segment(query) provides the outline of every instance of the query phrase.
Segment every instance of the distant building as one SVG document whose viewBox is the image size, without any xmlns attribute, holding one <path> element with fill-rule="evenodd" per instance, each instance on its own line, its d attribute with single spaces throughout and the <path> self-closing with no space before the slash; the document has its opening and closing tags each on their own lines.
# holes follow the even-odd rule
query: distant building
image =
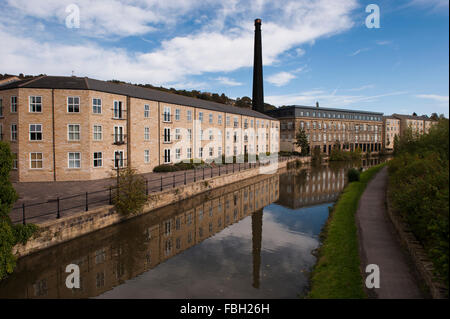
<svg viewBox="0 0 450 319">
<path fill-rule="evenodd" d="M 119 84 L 87 78 L 69 77 L 41 76 L 0 86 L 0 140 L 9 142 L 16 157 L 12 178 L 15 182 L 92 180 L 110 177 L 112 168 L 129 165 L 141 173 L 151 172 L 155 166 L 180 162 L 186 159 L 221 160 L 223 154 L 227 157 L 270 152 L 278 152 L 279 131 L 279 121 L 267 115 L 250 109 L 240 108 L 127 84 Z"/>
<path fill-rule="evenodd" d="M 400 120 L 400 133 L 403 133 L 407 128 L 411 129 L 413 134 L 421 135 L 429 132 L 430 127 L 438 122 L 426 116 L 419 116 L 409 115 L 395 114 L 395 113 L 391 116 Z"/>
<path fill-rule="evenodd" d="M 300 151 L 300 148 L 294 145 L 296 139 L 296 135 L 300 128 L 304 130 L 308 138 L 311 150 L 314 148 L 320 148 L 323 153 L 330 154 L 334 145 L 338 145 L 341 149 L 353 151 L 359 148 L 363 152 L 379 152 L 382 148 L 383 133 L 382 132 L 383 122 L 382 113 L 374 112 L 329 108 L 306 106 L 295 106 L 289 106 L 281 107 L 275 110 L 268 111 L 267 114 L 280 120 L 280 151 Z"/>
<path fill-rule="evenodd" d="M 384 138 L 384 146 L 387 151 L 393 150 L 394 148 L 394 144 L 395 136 L 400 136 L 400 119 L 397 118 L 392 116 L 383 116 Z"/>
</svg>

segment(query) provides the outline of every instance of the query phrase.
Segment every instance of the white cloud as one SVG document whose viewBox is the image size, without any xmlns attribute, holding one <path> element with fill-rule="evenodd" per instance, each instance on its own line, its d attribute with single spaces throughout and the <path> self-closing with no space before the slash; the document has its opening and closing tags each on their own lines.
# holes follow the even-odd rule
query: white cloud
<svg viewBox="0 0 450 319">
<path fill-rule="evenodd" d="M 362 91 L 368 89 L 374 88 L 376 86 L 372 84 L 368 84 L 370 85 L 364 85 L 360 87 L 348 89 L 345 91 Z"/>
<path fill-rule="evenodd" d="M 392 44 L 392 41 L 386 40 L 378 40 L 380 41 L 376 41 L 377 44 L 381 46 Z"/>
<path fill-rule="evenodd" d="M 330 93 L 322 90 L 313 90 L 315 91 L 303 92 L 297 94 L 293 94 L 270 96 L 265 97 L 266 102 L 277 106 L 288 105 L 315 105 L 315 101 L 319 101 L 321 106 L 328 107 L 350 107 L 356 105 L 360 108 L 361 104 L 378 101 L 381 98 L 391 96 L 406 94 L 408 92 L 399 91 L 376 95 L 338 95 L 333 92 Z"/>
<path fill-rule="evenodd" d="M 239 86 L 243 85 L 243 83 L 236 81 L 227 77 L 219 77 L 215 79 L 217 81 L 224 85 L 229 86 Z"/>
<path fill-rule="evenodd" d="M 64 37 L 65 6 L 73 0 L 9 0 L 3 6 L 8 12 L 0 21 L 0 38 L 6 45 L 0 47 L 0 69 L 9 73 L 38 73 L 69 75 L 73 69 L 77 74 L 102 79 L 119 79 L 132 82 L 149 83 L 158 85 L 185 82 L 190 75 L 198 75 L 209 72 L 229 72 L 244 67 L 251 67 L 253 63 L 253 21 L 248 21 L 248 16 L 263 16 L 263 59 L 265 65 L 272 65 L 286 51 L 305 43 L 311 43 L 322 37 L 327 37 L 346 31 L 354 25 L 350 15 L 357 6 L 357 0 L 336 1 L 332 0 L 288 0 L 273 2 L 262 1 L 252 2 L 237 0 L 224 2 L 216 0 L 199 1 L 155 0 L 99 0 L 94 2 L 86 0 L 77 1 L 81 11 L 81 35 L 74 41 L 56 40 L 54 23 L 59 23 Z M 169 27 L 195 20 L 199 7 L 211 9 L 200 29 L 187 34 L 180 32 L 177 37 L 168 38 L 160 43 L 156 40 L 156 47 L 146 52 L 133 51 L 133 47 L 125 48 L 110 41 L 117 37 L 136 36 L 145 37 L 156 29 L 162 33 Z M 33 33 L 36 21 L 46 24 L 45 32 Z M 103 46 L 103 41 L 97 41 L 98 37 L 107 38 L 110 42 Z M 264 12 L 271 12 L 265 20 Z M 75 37 L 74 33 L 67 33 L 68 37 Z"/>
<path fill-rule="evenodd" d="M 420 95 L 415 95 L 415 97 L 425 99 L 431 100 L 436 103 L 437 103 L 438 106 L 448 108 L 449 104 L 449 96 L 445 96 L 432 94 L 418 94 Z"/>
<path fill-rule="evenodd" d="M 367 48 L 362 48 L 364 49 L 359 49 L 354 52 L 348 55 L 351 56 L 355 56 L 361 53 L 370 50 Z"/>
<path fill-rule="evenodd" d="M 267 77 L 267 81 L 272 84 L 279 87 L 288 84 L 292 79 L 296 78 L 296 76 L 288 72 L 281 72 Z"/>
<path fill-rule="evenodd" d="M 411 0 L 408 5 L 412 6 L 429 7 L 436 9 L 448 8 L 449 6 L 449 1 L 447 0 Z"/>
</svg>

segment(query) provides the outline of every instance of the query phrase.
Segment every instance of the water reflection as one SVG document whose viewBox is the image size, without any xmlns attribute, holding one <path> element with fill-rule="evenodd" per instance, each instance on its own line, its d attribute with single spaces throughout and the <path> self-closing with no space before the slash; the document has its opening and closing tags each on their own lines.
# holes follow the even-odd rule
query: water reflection
<svg viewBox="0 0 450 319">
<path fill-rule="evenodd" d="M 279 174 L 257 177 L 200 195 L 174 205 L 151 212 L 145 215 L 26 257 L 19 260 L 14 274 L 0 283 L 0 298 L 84 298 L 89 297 L 112 298 L 295 298 L 308 287 L 308 270 L 316 263 L 311 251 L 318 247 L 318 235 L 328 216 L 328 210 L 344 186 L 347 166 L 333 163 L 323 167 L 292 170 Z M 80 265 L 81 277 L 81 289 L 67 289 L 65 283 L 67 276 L 65 269 L 68 264 Z M 362 161 L 361 166 L 375 165 L 376 161 Z"/>
</svg>

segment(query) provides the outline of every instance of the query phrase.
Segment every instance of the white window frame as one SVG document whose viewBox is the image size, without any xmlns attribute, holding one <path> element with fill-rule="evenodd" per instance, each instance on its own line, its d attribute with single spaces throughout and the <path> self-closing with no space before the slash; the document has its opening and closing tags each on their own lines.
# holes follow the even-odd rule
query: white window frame
<svg viewBox="0 0 450 319">
<path fill-rule="evenodd" d="M 192 120 L 192 110 L 187 110 L 187 121 L 191 122 Z"/>
<path fill-rule="evenodd" d="M 68 166 L 66 166 L 70 169 L 81 169 L 81 152 L 69 152 L 67 153 L 68 159 Z M 70 154 L 79 154 L 79 159 L 70 159 Z M 70 167 L 70 164 L 72 160 L 74 163 L 79 162 L 79 167 Z"/>
<path fill-rule="evenodd" d="M 92 98 L 92 113 L 95 114 L 102 114 L 102 99 L 100 98 Z M 100 104 L 98 105 L 94 104 L 94 101 L 100 101 Z M 100 110 L 100 112 L 95 111 L 99 108 Z"/>
<path fill-rule="evenodd" d="M 150 164 L 150 150 L 144 150 L 144 163 L 148 164 L 149 162 Z"/>
<path fill-rule="evenodd" d="M 29 124 L 29 141 L 43 141 L 43 125 L 38 123 L 32 123 L 34 124 Z M 33 133 L 41 133 L 41 139 L 31 139 L 31 134 Z M 40 132 L 38 131 L 33 131 L 32 133 L 31 128 L 32 125 L 36 126 L 39 125 L 41 129 Z"/>
<path fill-rule="evenodd" d="M 79 124 L 67 124 L 67 140 L 70 141 L 80 141 L 81 139 L 81 125 Z M 78 135 L 79 138 L 77 139 L 71 139 L 70 136 L 71 133 L 74 134 L 76 134 L 77 132 L 71 132 L 70 130 L 70 128 L 71 126 L 76 127 L 78 126 Z"/>
<path fill-rule="evenodd" d="M 12 123 L 10 127 L 11 133 L 10 140 L 13 141 L 17 141 L 18 133 L 18 127 L 16 123 Z M 15 127 L 15 130 L 13 130 L 13 127 Z"/>
<path fill-rule="evenodd" d="M 176 108 L 175 111 L 175 119 L 176 121 L 180 121 L 180 117 L 181 111 L 179 108 Z"/>
<path fill-rule="evenodd" d="M 171 163 L 171 158 L 170 149 L 166 148 L 165 150 L 164 148 L 164 163 L 167 164 Z M 168 158 L 168 162 L 167 160 Z"/>
<path fill-rule="evenodd" d="M 124 131 L 124 127 L 120 125 L 115 125 L 114 128 L 113 134 L 114 138 L 114 142 L 116 143 L 121 142 L 119 143 L 124 143 L 125 139 Z M 116 130 L 117 131 L 117 135 L 116 132 Z M 118 138 L 119 136 L 120 138 L 120 139 Z M 116 129 L 117 127 L 117 130 Z"/>
<path fill-rule="evenodd" d="M 102 141 L 103 139 L 103 129 L 102 125 L 93 125 L 93 141 Z M 96 133 L 98 136 L 98 134 L 100 135 L 100 139 L 97 139 L 96 137 Z M 96 132 L 96 128 L 100 128 L 100 132 Z"/>
<path fill-rule="evenodd" d="M 188 159 L 192 159 L 193 158 L 192 155 L 192 148 L 186 148 L 187 157 Z"/>
<path fill-rule="evenodd" d="M 123 105 L 122 101 L 116 100 L 114 100 L 113 103 L 113 118 L 116 119 L 123 119 Z M 117 105 L 117 109 L 116 107 Z M 116 116 L 117 115 L 119 116 Z"/>
<path fill-rule="evenodd" d="M 164 131 L 163 138 L 163 143 L 171 143 L 171 129 L 169 127 L 165 127 L 163 133 Z"/>
<path fill-rule="evenodd" d="M 145 104 L 144 107 L 144 118 L 149 118 L 150 116 L 150 106 L 149 104 Z"/>
<path fill-rule="evenodd" d="M 29 112 L 32 113 L 42 113 L 43 105 L 42 100 L 42 96 L 29 96 Z M 40 111 L 33 111 L 32 108 L 32 104 L 36 110 L 37 106 L 40 106 Z M 32 102 L 33 97 L 35 99 L 39 98 L 40 100 L 40 102 Z"/>
<path fill-rule="evenodd" d="M 67 99 L 67 113 L 80 113 L 81 109 L 81 105 L 80 97 L 78 96 L 68 96 Z M 75 100 L 76 99 L 78 99 L 78 111 L 70 111 L 69 108 L 70 104 L 69 103 L 69 99 L 73 98 L 73 102 L 72 105 L 74 110 L 76 105 Z"/>
<path fill-rule="evenodd" d="M 102 168 L 103 166 L 103 152 L 93 152 L 93 168 Z M 97 164 L 98 162 L 99 160 L 101 164 L 102 165 L 96 166 L 95 164 L 97 160 Z M 95 158 L 96 153 L 97 154 L 100 154 L 100 158 Z"/>
<path fill-rule="evenodd" d="M 170 123 L 171 121 L 171 107 L 165 106 L 163 112 L 163 122 Z"/>
<path fill-rule="evenodd" d="M 145 141 L 149 141 L 150 139 L 150 127 L 144 127 L 144 139 Z"/>
<path fill-rule="evenodd" d="M 10 103 L 11 109 L 11 113 L 17 113 L 17 105 L 18 101 L 17 96 L 11 96 L 10 102 L 12 103 Z M 15 102 L 13 102 L 13 99 L 15 99 Z"/>
<path fill-rule="evenodd" d="M 181 160 L 181 148 L 177 148 L 176 150 L 175 148 L 175 159 L 179 160 L 180 158 Z"/>
<path fill-rule="evenodd" d="M 33 170 L 42 170 L 44 166 L 43 165 L 44 157 L 42 152 L 30 152 L 30 158 L 29 156 L 30 162 L 30 169 Z M 42 165 L 41 166 L 43 167 L 38 168 L 40 167 L 33 168 L 32 165 L 33 160 L 32 158 L 32 154 L 41 154 L 41 159 L 39 160 L 35 160 L 33 161 L 38 162 L 40 161 Z"/>
</svg>

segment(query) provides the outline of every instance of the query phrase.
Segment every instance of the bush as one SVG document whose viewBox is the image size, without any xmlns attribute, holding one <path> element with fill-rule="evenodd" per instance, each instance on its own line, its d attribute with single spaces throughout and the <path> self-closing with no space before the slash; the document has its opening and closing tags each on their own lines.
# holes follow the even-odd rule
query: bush
<svg viewBox="0 0 450 319">
<path fill-rule="evenodd" d="M 145 181 L 143 177 L 137 174 L 135 170 L 129 167 L 126 167 L 121 170 L 119 174 L 119 184 L 113 199 L 114 206 L 119 213 L 124 215 L 135 214 L 141 212 L 144 206 L 147 201 L 146 189 L 146 185 Z"/>
<path fill-rule="evenodd" d="M 347 173 L 349 183 L 357 181 L 361 180 L 360 179 L 360 173 L 357 169 L 353 168 L 351 168 Z"/>
<path fill-rule="evenodd" d="M 417 239 L 423 246 L 443 283 L 448 287 L 449 257 L 449 175 L 448 120 L 442 120 L 438 126 L 431 128 L 430 133 L 417 138 L 411 134 L 405 134 L 396 145 L 395 157 L 389 164 L 389 195 L 394 211 L 402 216 Z"/>
</svg>

